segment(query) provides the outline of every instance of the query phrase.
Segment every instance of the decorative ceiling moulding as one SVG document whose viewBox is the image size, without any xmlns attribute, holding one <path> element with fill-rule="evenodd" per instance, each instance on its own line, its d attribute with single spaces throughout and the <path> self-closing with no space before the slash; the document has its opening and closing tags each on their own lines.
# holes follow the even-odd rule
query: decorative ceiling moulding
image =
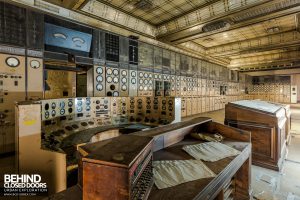
<svg viewBox="0 0 300 200">
<path fill-rule="evenodd" d="M 202 23 L 208 22 L 210 20 L 215 19 L 219 17 L 225 16 L 229 14 L 240 10 L 241 9 L 249 8 L 251 6 L 257 5 L 266 2 L 270 1 L 268 0 L 238 0 L 232 1 L 224 0 L 220 0 L 209 5 L 201 8 L 183 16 L 173 20 L 158 27 L 158 35 L 161 36 L 190 27 L 197 24 Z"/>
<path fill-rule="evenodd" d="M 139 41 L 145 42 L 154 45 L 179 53 L 181 53 L 193 57 L 200 59 L 204 59 L 205 55 L 200 55 L 193 52 L 188 52 L 184 50 L 168 44 L 162 42 L 149 37 L 145 37 L 145 36 L 132 31 L 127 30 L 125 29 L 100 20 L 83 14 L 75 11 L 66 9 L 62 7 L 46 2 L 42 0 L 10 0 L 16 4 L 30 7 L 37 10 L 43 11 L 44 13 L 54 15 L 58 17 L 63 17 L 69 20 L 79 23 L 85 24 L 85 25 L 97 28 L 127 37 L 131 35 L 139 35 Z M 222 66 L 227 66 L 223 62 L 218 60 L 219 59 L 215 59 L 211 62 L 219 63 L 217 64 L 223 63 Z"/>
<path fill-rule="evenodd" d="M 90 0 L 81 8 L 81 12 L 82 11 L 89 15 L 92 15 L 107 21 L 112 22 L 118 25 L 123 26 L 125 27 L 147 35 L 153 37 L 155 37 L 156 33 L 156 27 L 153 26 L 147 23 L 146 22 L 131 16 L 114 8 L 111 7 L 96 0 Z"/>
<path fill-rule="evenodd" d="M 277 48 L 282 48 L 291 46 L 296 45 L 300 45 L 300 33 L 296 31 L 287 31 L 289 32 L 285 32 L 257 38 L 241 41 L 223 45 L 207 48 L 207 52 L 208 54 L 212 54 L 215 56 L 233 56 L 239 54 L 246 54 L 253 53 L 258 51 L 271 50 Z"/>
<path fill-rule="evenodd" d="M 208 55 L 203 52 L 203 48 L 199 46 L 199 45 L 192 42 L 186 42 L 188 43 L 183 43 L 178 45 L 178 47 L 185 50 L 189 52 L 198 52 L 200 53 L 196 53 L 203 59 L 207 61 L 215 63 L 224 66 L 228 66 L 226 65 L 230 64 L 230 60 L 225 58 L 216 58 Z"/>
<path fill-rule="evenodd" d="M 251 11 L 255 12 L 256 8 L 258 10 L 262 8 L 268 8 L 268 6 L 272 7 L 275 3 L 277 10 L 272 10 L 272 13 L 265 15 L 260 15 L 254 18 L 248 18 L 248 20 L 242 22 L 236 23 L 232 20 L 235 16 L 244 14 L 245 10 L 240 11 L 240 10 L 232 14 L 215 19 L 215 21 L 224 20 L 230 22 L 230 26 L 227 31 L 229 31 L 237 29 L 255 24 L 275 18 L 297 13 L 300 11 L 300 0 L 273 0 L 275 1 L 262 2 L 261 4 L 252 6 L 246 10 L 246 12 Z M 168 42 L 173 44 L 177 44 L 185 42 L 210 36 L 216 34 L 225 32 L 224 30 L 220 29 L 216 31 L 208 32 L 203 32 L 202 29 L 203 26 L 209 22 L 204 22 L 206 23 L 199 24 L 189 28 L 171 33 L 170 32 L 164 36 L 158 36 L 163 41 Z M 268 14 L 267 9 L 263 9 L 267 12 Z M 214 20 L 209 20 L 212 21 Z"/>
<path fill-rule="evenodd" d="M 285 63 L 289 63 L 293 61 L 299 61 L 300 59 L 300 52 L 298 51 L 292 51 L 288 52 L 283 52 L 272 54 L 263 55 L 250 57 L 238 59 L 235 59 L 231 60 L 230 65 L 228 65 L 228 68 L 238 68 L 246 66 L 255 65 L 266 65 L 272 63 L 282 62 Z"/>
</svg>

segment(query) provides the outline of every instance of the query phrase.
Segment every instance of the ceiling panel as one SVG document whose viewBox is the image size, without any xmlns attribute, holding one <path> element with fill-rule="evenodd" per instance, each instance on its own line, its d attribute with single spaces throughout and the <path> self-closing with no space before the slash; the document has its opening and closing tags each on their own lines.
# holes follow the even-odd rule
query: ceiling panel
<svg viewBox="0 0 300 200">
<path fill-rule="evenodd" d="M 205 47 L 212 47 L 240 41 L 252 39 L 258 37 L 266 36 L 271 34 L 288 31 L 297 29 L 296 28 L 295 19 L 295 15 L 291 15 L 287 16 L 262 22 L 254 25 L 250 25 L 242 28 L 232 30 L 219 33 L 213 35 L 200 38 L 194 40 L 194 43 L 195 42 Z"/>
<path fill-rule="evenodd" d="M 106 4 L 127 13 L 133 16 L 144 20 L 153 25 L 157 25 L 163 23 L 172 19 L 175 17 L 188 13 L 193 10 L 206 4 L 212 0 L 175 0 L 177 1 L 171 0 L 96 0 Z M 219 12 L 216 8 L 215 12 Z"/>
</svg>

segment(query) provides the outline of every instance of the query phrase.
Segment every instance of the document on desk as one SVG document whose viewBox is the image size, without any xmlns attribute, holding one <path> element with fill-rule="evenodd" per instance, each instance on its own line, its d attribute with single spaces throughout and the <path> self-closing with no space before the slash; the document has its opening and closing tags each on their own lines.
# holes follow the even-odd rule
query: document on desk
<svg viewBox="0 0 300 200">
<path fill-rule="evenodd" d="M 198 179 L 214 177 L 216 176 L 215 173 L 210 170 L 202 161 L 198 160 L 164 160 L 162 161 L 154 161 L 153 164 L 153 169 L 154 179 L 155 185 L 159 188 L 157 189 L 162 189 L 178 185 L 186 182 L 193 181 Z"/>
<path fill-rule="evenodd" d="M 197 160 L 201 160 L 214 162 L 230 156 L 235 156 L 241 153 L 241 152 L 233 148 L 222 143 L 216 142 L 205 142 L 207 143 L 203 143 L 192 145 L 185 145 L 182 149 Z"/>
</svg>

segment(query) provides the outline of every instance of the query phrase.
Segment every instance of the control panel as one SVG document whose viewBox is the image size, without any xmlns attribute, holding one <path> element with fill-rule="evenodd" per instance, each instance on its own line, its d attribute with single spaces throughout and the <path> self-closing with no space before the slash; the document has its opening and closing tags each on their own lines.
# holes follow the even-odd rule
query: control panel
<svg viewBox="0 0 300 200">
<path fill-rule="evenodd" d="M 129 81 L 129 86 L 128 91 L 129 89 L 129 96 L 131 97 L 139 95 L 137 94 L 138 88 L 138 79 L 137 74 L 138 74 L 137 70 L 137 66 L 134 65 L 130 65 L 130 68 L 128 74 L 129 72 L 129 78 L 128 83 Z"/>
<path fill-rule="evenodd" d="M 125 97 L 115 97 L 111 98 L 111 111 L 112 123 L 115 124 L 126 124 L 128 123 L 127 106 L 127 98 Z"/>
<path fill-rule="evenodd" d="M 107 65 L 106 68 L 106 96 L 113 96 L 115 97 L 119 96 L 120 74 L 119 68 L 117 68 L 118 66 L 111 67 L 111 65 Z"/>
<path fill-rule="evenodd" d="M 106 96 L 105 89 L 105 73 L 106 69 L 105 69 L 104 65 L 97 65 L 95 66 L 94 67 L 94 96 L 98 97 L 102 96 Z"/>
<path fill-rule="evenodd" d="M 138 71 L 138 96 L 153 96 L 153 85 L 154 87 L 153 78 L 153 74 L 152 72 L 144 71 Z"/>
<path fill-rule="evenodd" d="M 15 102 L 20 101 L 24 101 L 26 96 L 25 91 L 25 57 L 21 56 L 6 54 L 0 54 L 0 116 L 0 154 L 3 153 L 14 152 L 15 134 L 15 114 L 15 110 L 14 106 Z"/>
<path fill-rule="evenodd" d="M 27 57 L 27 96 L 28 100 L 39 100 L 43 98 L 43 71 L 44 69 L 43 65 L 43 61 L 41 58 Z"/>
<path fill-rule="evenodd" d="M 120 69 L 120 92 L 119 96 L 126 97 L 128 96 L 129 92 L 129 73 L 128 69 Z"/>
</svg>

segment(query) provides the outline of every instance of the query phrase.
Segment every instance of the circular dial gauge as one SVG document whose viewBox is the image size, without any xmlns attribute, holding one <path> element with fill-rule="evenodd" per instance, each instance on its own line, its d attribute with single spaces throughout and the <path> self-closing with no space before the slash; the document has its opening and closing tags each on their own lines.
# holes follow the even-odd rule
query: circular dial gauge
<svg viewBox="0 0 300 200">
<path fill-rule="evenodd" d="M 136 84 L 136 79 L 131 79 L 131 83 L 134 84 Z"/>
<path fill-rule="evenodd" d="M 119 82 L 119 78 L 118 77 L 114 77 L 113 80 L 114 83 L 118 83 Z"/>
<path fill-rule="evenodd" d="M 103 73 L 103 69 L 100 67 L 99 66 L 96 70 L 96 71 L 98 74 L 102 74 Z"/>
<path fill-rule="evenodd" d="M 139 83 L 142 84 L 143 84 L 143 79 L 139 79 Z"/>
<path fill-rule="evenodd" d="M 126 78 L 122 78 L 122 83 L 126 83 L 127 81 L 127 79 Z"/>
<path fill-rule="evenodd" d="M 115 70 L 114 68 L 113 73 L 116 77 L 119 73 L 120 72 L 116 69 Z"/>
<path fill-rule="evenodd" d="M 136 72 L 134 71 L 132 71 L 131 74 L 132 77 L 136 77 Z"/>
<path fill-rule="evenodd" d="M 102 82 L 103 81 L 103 77 L 99 75 L 96 77 L 97 82 Z"/>
<path fill-rule="evenodd" d="M 152 74 L 149 74 L 149 78 L 152 78 Z"/>
<path fill-rule="evenodd" d="M 14 57 L 8 57 L 8 59 L 7 57 L 5 61 L 6 63 L 9 67 L 18 67 L 20 64 L 20 62 L 18 58 Z"/>
<path fill-rule="evenodd" d="M 112 74 L 112 69 L 107 69 L 107 74 L 110 75 Z"/>
<path fill-rule="evenodd" d="M 125 85 L 124 85 L 121 87 L 122 91 L 126 91 L 127 90 L 127 86 Z"/>
<path fill-rule="evenodd" d="M 127 71 L 124 70 L 121 72 L 122 76 L 127 76 Z"/>
<path fill-rule="evenodd" d="M 146 72 L 144 75 L 145 78 L 148 78 L 148 74 Z"/>
<path fill-rule="evenodd" d="M 141 71 L 139 74 L 140 79 L 141 78 L 143 77 L 143 73 Z"/>
<path fill-rule="evenodd" d="M 34 69 L 36 69 L 40 67 L 41 65 L 41 63 L 37 60 L 31 60 L 30 63 L 30 67 Z"/>
<path fill-rule="evenodd" d="M 103 88 L 102 84 L 98 84 L 97 83 L 96 88 L 98 91 L 102 91 L 103 89 Z"/>
<path fill-rule="evenodd" d="M 112 77 L 107 77 L 107 82 L 110 83 L 112 82 Z"/>
</svg>

